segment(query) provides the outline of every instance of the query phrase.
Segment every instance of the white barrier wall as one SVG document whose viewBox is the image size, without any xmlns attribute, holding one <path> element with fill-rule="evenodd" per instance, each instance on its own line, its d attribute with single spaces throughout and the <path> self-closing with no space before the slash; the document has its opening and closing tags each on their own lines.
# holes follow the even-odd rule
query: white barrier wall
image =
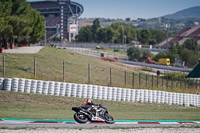
<svg viewBox="0 0 200 133">
<path fill-rule="evenodd" d="M 0 90 L 10 91 L 17 92 L 23 92 L 28 93 L 50 95 L 74 97 L 84 98 L 88 98 L 118 101 L 137 102 L 162 103 L 166 103 L 170 105 L 175 104 L 187 106 L 191 106 L 191 105 L 195 106 L 200 107 L 200 95 L 192 94 L 177 93 L 161 91 L 150 90 L 140 89 L 129 89 L 113 87 L 100 86 L 83 84 L 66 83 L 62 82 L 44 81 L 19 78 L 0 78 Z"/>
<path fill-rule="evenodd" d="M 3 90 L 3 84 L 4 78 L 0 78 L 0 90 Z"/>
<path fill-rule="evenodd" d="M 42 94 L 43 94 L 47 95 L 48 93 L 49 82 L 45 81 L 44 80 L 42 90 Z M 25 88 L 26 88 L 26 87 L 25 86 Z M 64 95 L 63 94 L 63 96 L 64 96 Z"/>
<path fill-rule="evenodd" d="M 31 87 L 31 80 L 27 79 L 25 81 L 25 89 L 24 87 L 25 91 L 23 92 L 27 93 L 30 93 Z"/>
</svg>

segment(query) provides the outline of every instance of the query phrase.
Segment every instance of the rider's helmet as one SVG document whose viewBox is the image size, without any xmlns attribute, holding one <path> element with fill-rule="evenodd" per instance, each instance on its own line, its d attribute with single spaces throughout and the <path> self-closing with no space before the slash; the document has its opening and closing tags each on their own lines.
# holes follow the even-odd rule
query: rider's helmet
<svg viewBox="0 0 200 133">
<path fill-rule="evenodd" d="M 87 99 L 86 104 L 92 104 L 93 102 L 93 100 L 91 99 Z"/>
</svg>

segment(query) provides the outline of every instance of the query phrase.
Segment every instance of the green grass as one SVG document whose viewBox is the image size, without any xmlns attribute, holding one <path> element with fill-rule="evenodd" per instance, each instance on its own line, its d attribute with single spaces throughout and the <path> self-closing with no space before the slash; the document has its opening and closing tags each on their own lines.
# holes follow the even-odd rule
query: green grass
<svg viewBox="0 0 200 133">
<path fill-rule="evenodd" d="M 5 118 L 28 119 L 73 119 L 74 112 L 70 109 L 74 106 L 81 106 L 79 105 L 87 99 L 85 99 L 66 97 L 53 96 L 34 94 L 18 93 L 12 92 L 0 91 L 0 118 Z M 200 108 L 192 107 L 185 107 L 174 105 L 170 106 L 165 104 L 158 104 L 142 103 L 122 102 L 108 101 L 98 100 L 94 100 L 95 103 L 100 103 L 108 108 L 109 113 L 117 120 L 200 120 Z"/>
<path fill-rule="evenodd" d="M 181 86 L 175 87 L 175 82 L 173 87 L 170 86 L 171 84 L 169 80 L 169 88 L 166 87 L 166 80 L 164 80 L 164 87 L 161 86 L 161 79 L 159 79 L 159 83 L 158 88 L 156 84 L 157 82 L 155 75 L 154 78 L 154 86 L 152 86 L 151 81 L 151 76 L 148 77 L 148 83 L 146 87 L 145 81 L 146 82 L 144 73 L 141 77 L 141 85 L 139 85 L 139 73 L 142 70 L 128 65 L 120 64 L 122 63 L 104 61 L 96 58 L 83 55 L 71 52 L 64 49 L 59 49 L 48 47 L 44 47 L 39 53 L 33 54 L 5 54 L 6 77 L 29 78 L 34 80 L 34 57 L 36 57 L 37 65 L 37 72 L 36 79 L 40 80 L 55 81 L 63 81 L 63 61 L 67 62 L 66 63 L 66 75 L 65 80 L 66 82 L 88 84 L 88 64 L 91 64 L 91 84 L 97 85 L 108 86 L 110 85 L 110 68 L 112 68 L 112 86 L 121 87 L 132 88 L 132 72 L 135 72 L 135 77 L 134 88 L 139 89 L 137 88 L 171 91 L 175 92 L 196 93 L 197 90 L 194 85 L 192 87 L 187 85 L 187 87 Z M 127 73 L 127 81 L 125 86 L 124 71 L 128 72 Z M 0 66 L 2 66 L 3 55 L 1 53 L 0 58 Z M 2 77 L 3 69 L 4 68 L 0 67 L 0 77 Z"/>
</svg>

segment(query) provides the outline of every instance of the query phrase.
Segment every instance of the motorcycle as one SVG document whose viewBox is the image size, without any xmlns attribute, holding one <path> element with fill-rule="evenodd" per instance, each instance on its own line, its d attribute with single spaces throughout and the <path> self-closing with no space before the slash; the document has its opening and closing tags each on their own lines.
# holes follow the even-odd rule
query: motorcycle
<svg viewBox="0 0 200 133">
<path fill-rule="evenodd" d="M 100 107 L 99 105 L 96 109 L 96 111 L 89 111 L 86 109 L 88 108 L 83 106 L 79 107 L 72 107 L 72 110 L 76 112 L 74 115 L 74 120 L 79 123 L 87 123 L 88 121 L 93 122 L 105 122 L 109 124 L 113 124 L 114 122 L 114 120 L 112 116 L 108 114 L 108 112 L 106 108 L 100 105 Z M 95 106 L 91 107 L 94 108 L 94 107 Z"/>
</svg>

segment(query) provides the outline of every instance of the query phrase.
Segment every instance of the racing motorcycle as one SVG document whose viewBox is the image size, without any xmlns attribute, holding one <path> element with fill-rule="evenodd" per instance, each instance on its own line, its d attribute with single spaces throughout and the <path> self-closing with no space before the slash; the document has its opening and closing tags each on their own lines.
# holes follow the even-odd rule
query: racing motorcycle
<svg viewBox="0 0 200 133">
<path fill-rule="evenodd" d="M 82 123 L 87 123 L 88 121 L 93 122 L 105 122 L 109 124 L 113 124 L 114 122 L 114 120 L 112 116 L 108 114 L 108 112 L 106 108 L 100 105 L 96 108 L 96 111 L 88 111 L 86 107 L 83 106 L 79 107 L 72 107 L 72 110 L 76 112 L 74 115 L 74 118 L 76 122 L 80 123 L 84 124 Z M 93 107 L 94 109 L 94 106 Z"/>
</svg>

